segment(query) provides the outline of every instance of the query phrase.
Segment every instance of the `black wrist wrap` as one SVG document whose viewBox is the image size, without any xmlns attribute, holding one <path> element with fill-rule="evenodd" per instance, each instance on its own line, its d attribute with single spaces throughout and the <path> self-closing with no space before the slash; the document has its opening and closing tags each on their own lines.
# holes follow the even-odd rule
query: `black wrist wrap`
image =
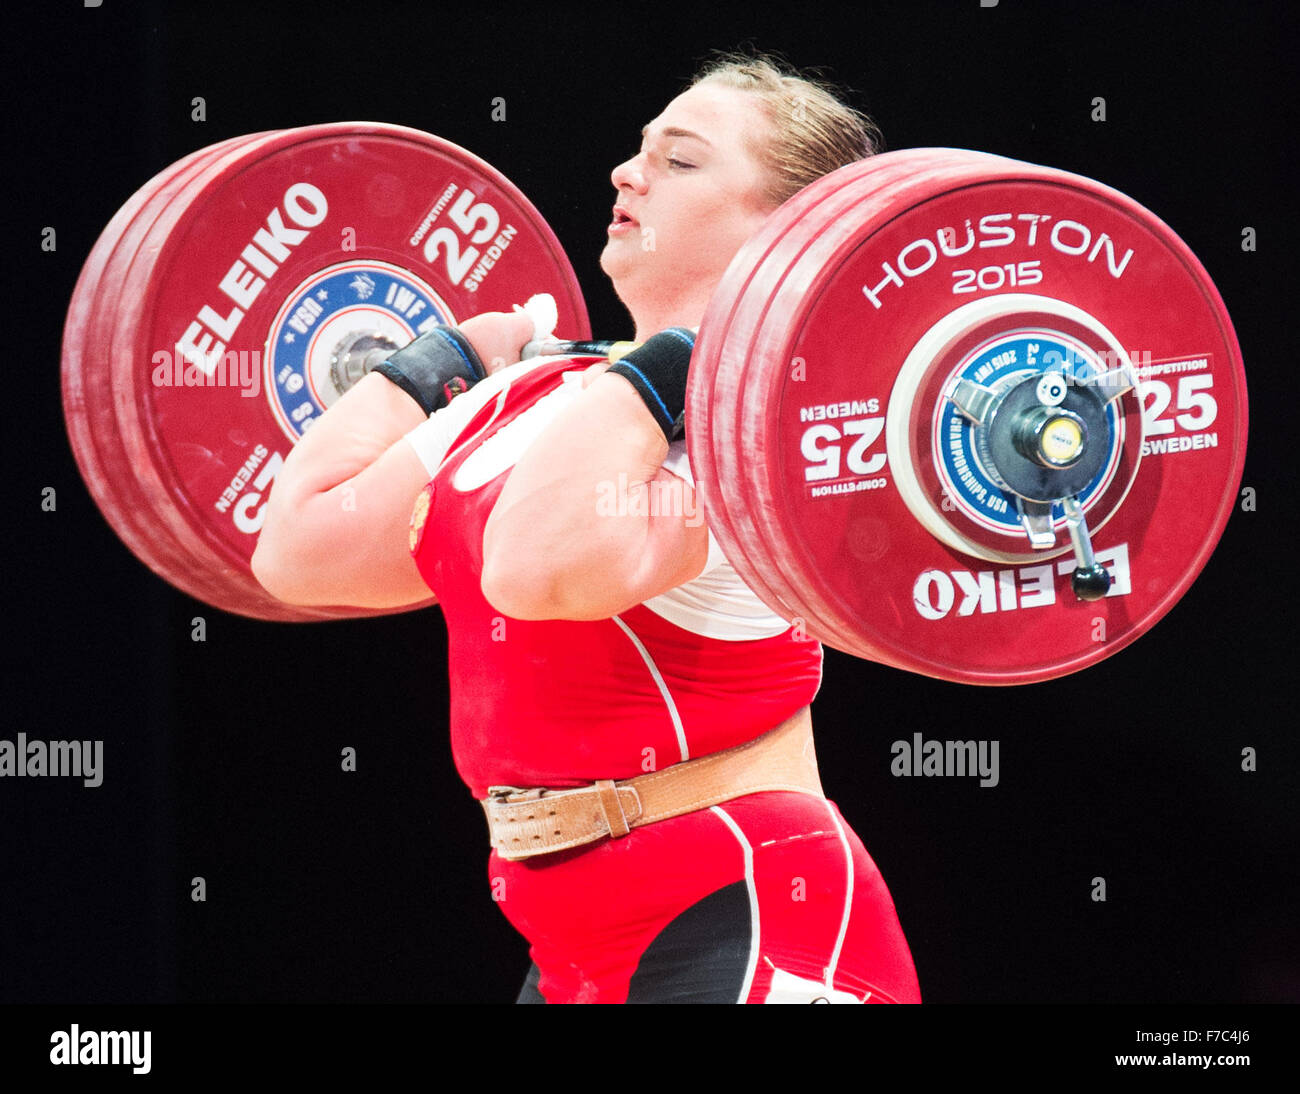
<svg viewBox="0 0 1300 1094">
<path fill-rule="evenodd" d="M 684 328 L 671 328 L 653 336 L 640 346 L 625 355 L 607 371 L 624 376 L 636 390 L 670 442 L 682 431 L 688 370 L 695 341 L 694 333 Z"/>
<path fill-rule="evenodd" d="M 456 395 L 466 391 L 486 375 L 480 359 L 472 345 L 457 328 L 450 326 L 436 326 L 392 354 L 388 359 L 373 370 L 393 382 L 414 399 L 428 415 L 445 406 Z"/>
</svg>

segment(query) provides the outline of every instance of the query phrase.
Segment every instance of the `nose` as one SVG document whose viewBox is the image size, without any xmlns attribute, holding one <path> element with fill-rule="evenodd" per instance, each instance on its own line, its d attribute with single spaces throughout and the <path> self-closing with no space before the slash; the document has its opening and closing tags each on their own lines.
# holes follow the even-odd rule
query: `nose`
<svg viewBox="0 0 1300 1094">
<path fill-rule="evenodd" d="M 622 191 L 625 187 L 637 192 L 644 192 L 645 186 L 643 167 L 643 156 L 639 153 L 615 167 L 611 173 L 611 180 L 616 189 Z"/>
</svg>

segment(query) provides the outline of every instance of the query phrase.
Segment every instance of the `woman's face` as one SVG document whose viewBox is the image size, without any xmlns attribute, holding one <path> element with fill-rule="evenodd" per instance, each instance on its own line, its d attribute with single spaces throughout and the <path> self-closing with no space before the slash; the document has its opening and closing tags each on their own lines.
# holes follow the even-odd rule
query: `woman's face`
<svg viewBox="0 0 1300 1094">
<path fill-rule="evenodd" d="M 678 96 L 644 130 L 640 152 L 614 169 L 611 178 L 619 194 L 600 263 L 635 316 L 639 304 L 653 306 L 672 296 L 712 291 L 734 254 L 756 231 L 774 207 L 763 195 L 768 176 L 749 150 L 749 144 L 768 140 L 769 127 L 757 98 L 746 92 L 706 81 Z"/>
</svg>

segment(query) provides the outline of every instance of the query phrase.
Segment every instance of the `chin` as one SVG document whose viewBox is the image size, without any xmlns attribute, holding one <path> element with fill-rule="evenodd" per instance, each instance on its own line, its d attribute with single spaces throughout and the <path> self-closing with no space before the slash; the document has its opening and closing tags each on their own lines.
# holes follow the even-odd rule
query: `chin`
<svg viewBox="0 0 1300 1094">
<path fill-rule="evenodd" d="M 632 280 L 635 272 L 634 264 L 625 257 L 607 252 L 601 254 L 600 263 L 601 269 L 609 278 L 620 298 L 624 296 L 624 291 Z"/>
<path fill-rule="evenodd" d="M 612 279 L 627 275 L 629 264 L 626 256 L 620 256 L 611 243 L 607 243 L 600 255 L 599 263 L 602 270 Z"/>
</svg>

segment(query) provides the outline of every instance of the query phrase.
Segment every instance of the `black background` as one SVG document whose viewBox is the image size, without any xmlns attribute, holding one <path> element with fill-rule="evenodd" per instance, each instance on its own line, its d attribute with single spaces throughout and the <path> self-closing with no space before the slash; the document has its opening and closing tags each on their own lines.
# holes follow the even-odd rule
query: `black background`
<svg viewBox="0 0 1300 1094">
<path fill-rule="evenodd" d="M 1187 241 L 1216 281 L 1237 328 L 1251 385 L 1251 436 L 1244 483 L 1257 489 L 1257 512 L 1236 512 L 1203 576 L 1161 624 L 1117 656 L 1073 678 L 1017 689 L 960 688 L 827 652 L 825 682 L 814 711 L 827 790 L 863 838 L 891 888 L 928 1002 L 1228 1002 L 1300 1000 L 1293 719 L 1294 454 L 1293 79 L 1284 6 L 1043 4 L 976 2 L 673 8 L 390 4 L 179 7 L 106 1 L 97 9 L 49 3 L 15 23 L 7 49 L 11 304 L 4 736 L 103 738 L 105 783 L 92 791 L 71 778 L 0 781 L 0 1001 L 73 1003 L 179 1001 L 511 1001 L 526 967 L 526 948 L 489 899 L 483 817 L 452 769 L 447 739 L 445 634 L 436 612 L 326 625 L 283 626 L 226 615 L 174 591 L 128 554 L 82 486 L 62 424 L 58 372 L 64 316 L 81 263 L 116 208 L 152 175 L 190 151 L 240 133 L 336 120 L 383 120 L 426 129 L 467 147 L 515 179 L 549 220 L 574 262 L 597 333 L 625 338 L 629 323 L 597 265 L 612 193 L 607 174 L 710 50 L 752 42 L 838 79 L 881 124 L 889 146 L 975 147 L 1096 177 L 1152 209 Z M 1001 784 L 891 777 L 889 743 L 914 732 L 1001 740 Z M 358 749 L 358 772 L 340 772 L 340 748 Z M 190 641 L 193 616 L 207 618 L 207 642 Z M 1257 229 L 1258 252 L 1241 251 L 1242 227 Z M 39 249 L 42 227 L 57 228 L 56 252 Z M 203 876 L 207 902 L 190 901 L 190 878 Z M 1240 770 L 1244 746 L 1258 750 L 1258 771 Z M 40 511 L 45 486 L 57 488 L 57 512 Z M 1094 96 L 1106 97 L 1107 121 L 1090 120 Z M 206 99 L 206 122 L 190 120 L 192 97 Z M 1107 878 L 1107 902 L 1089 898 L 1097 875 Z M 496 96 L 506 99 L 507 121 L 490 120 Z"/>
</svg>

